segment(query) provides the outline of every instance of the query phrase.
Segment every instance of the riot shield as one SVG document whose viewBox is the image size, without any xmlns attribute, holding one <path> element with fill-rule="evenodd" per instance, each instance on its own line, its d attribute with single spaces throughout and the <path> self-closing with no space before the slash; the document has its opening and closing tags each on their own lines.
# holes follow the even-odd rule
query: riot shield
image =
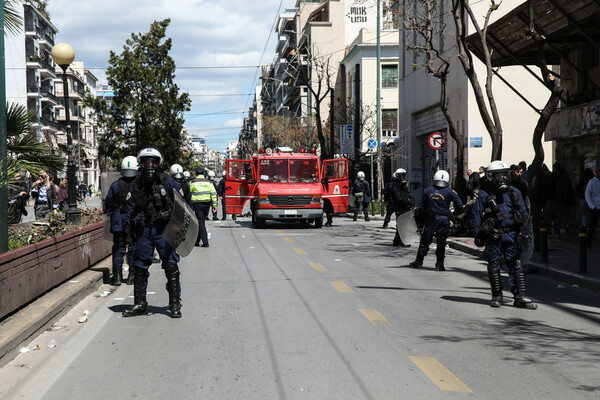
<svg viewBox="0 0 600 400">
<path fill-rule="evenodd" d="M 396 219 L 396 228 L 399 236 L 403 243 L 408 245 L 409 244 L 414 245 L 412 244 L 420 242 L 420 237 L 415 219 L 415 213 L 413 209 L 412 209 L 400 215 Z"/>
<path fill-rule="evenodd" d="M 111 218 L 110 216 L 106 214 L 102 214 L 103 222 L 103 233 L 104 239 L 113 242 L 113 235 L 111 232 Z"/>
<path fill-rule="evenodd" d="M 534 249 L 534 238 L 532 220 L 529 199 L 525 197 L 526 201 L 526 207 L 528 211 L 528 217 L 524 223 L 517 239 L 518 241 L 518 247 L 520 254 L 520 259 L 523 264 L 527 263 L 531 257 Z"/>
<path fill-rule="evenodd" d="M 178 252 L 180 256 L 184 257 L 190 254 L 194 247 L 197 238 L 199 225 L 194 212 L 177 191 L 174 191 L 174 198 L 173 211 L 169 222 L 165 228 L 162 235 L 169 244 Z"/>
</svg>

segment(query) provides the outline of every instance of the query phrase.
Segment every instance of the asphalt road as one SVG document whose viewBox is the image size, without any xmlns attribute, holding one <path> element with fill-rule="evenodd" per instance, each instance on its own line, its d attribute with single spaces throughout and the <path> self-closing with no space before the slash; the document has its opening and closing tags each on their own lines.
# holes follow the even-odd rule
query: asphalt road
<svg viewBox="0 0 600 400">
<path fill-rule="evenodd" d="M 540 304 L 537 311 L 512 308 L 507 291 L 502 309 L 489 308 L 490 291 L 483 261 L 448 248 L 445 272 L 435 272 L 433 251 L 427 256 L 423 271 L 406 268 L 414 258 L 416 248 L 392 248 L 393 229 L 380 230 L 381 221 L 364 222 L 338 218 L 332 228 L 315 229 L 309 226 L 273 224 L 262 230 L 251 229 L 248 217 L 237 221 L 209 222 L 210 248 L 197 248 L 181 262 L 183 294 L 183 319 L 169 319 L 165 276 L 157 263 L 152 266 L 149 289 L 150 316 L 122 318 L 120 313 L 132 303 L 132 287 L 124 285 L 111 292 L 112 287 L 104 285 L 99 292 L 85 299 L 54 325 L 58 330 L 49 331 L 25 345 L 30 350 L 38 343 L 40 350 L 23 353 L 0 370 L 0 391 L 9 399 L 448 399 L 466 398 L 593 399 L 600 397 L 600 295 L 534 275 L 529 277 L 530 295 Z M 56 340 L 56 348 L 47 348 L 48 341 Z M 87 312 L 87 323 L 77 322 Z"/>
</svg>

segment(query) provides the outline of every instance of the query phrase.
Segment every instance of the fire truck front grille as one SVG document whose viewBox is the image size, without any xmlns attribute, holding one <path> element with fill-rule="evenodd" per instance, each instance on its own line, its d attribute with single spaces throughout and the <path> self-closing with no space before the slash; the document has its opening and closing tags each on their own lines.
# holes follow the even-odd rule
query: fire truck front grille
<svg viewBox="0 0 600 400">
<path fill-rule="evenodd" d="M 312 195 L 268 195 L 269 201 L 272 205 L 281 206 L 304 206 L 310 204 L 312 199 Z"/>
</svg>

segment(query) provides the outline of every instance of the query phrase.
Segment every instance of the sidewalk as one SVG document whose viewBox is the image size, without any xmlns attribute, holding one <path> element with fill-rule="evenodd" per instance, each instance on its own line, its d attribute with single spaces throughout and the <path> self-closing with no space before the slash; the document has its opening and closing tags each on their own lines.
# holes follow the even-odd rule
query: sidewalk
<svg viewBox="0 0 600 400">
<path fill-rule="evenodd" d="M 527 264 L 529 273 L 534 273 L 550 277 L 568 284 L 576 284 L 591 290 L 600 291 L 600 249 L 596 248 L 587 252 L 587 272 L 583 273 L 579 271 L 579 235 L 577 229 L 571 227 L 571 230 L 561 237 L 556 238 L 548 237 L 548 263 L 541 262 L 541 252 L 535 251 Z M 483 248 L 479 248 L 474 245 L 473 238 L 463 237 L 448 237 L 448 245 L 452 248 L 471 254 L 483 257 Z"/>
</svg>

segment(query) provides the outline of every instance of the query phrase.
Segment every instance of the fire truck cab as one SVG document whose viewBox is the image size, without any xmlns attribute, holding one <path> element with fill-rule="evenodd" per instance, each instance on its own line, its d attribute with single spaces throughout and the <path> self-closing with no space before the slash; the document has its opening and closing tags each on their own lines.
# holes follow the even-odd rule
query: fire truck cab
<svg viewBox="0 0 600 400">
<path fill-rule="evenodd" d="M 227 214 L 240 214 L 246 201 L 250 200 L 250 207 L 252 215 L 252 222 L 255 227 L 261 228 L 265 226 L 267 220 L 314 222 L 316 228 L 322 228 L 324 207 L 330 205 L 335 213 L 348 212 L 349 187 L 347 159 L 338 159 L 324 160 L 321 166 L 316 153 L 296 153 L 288 148 L 279 148 L 274 151 L 267 148 L 266 152 L 255 155 L 249 160 L 227 160 L 225 193 Z"/>
</svg>

